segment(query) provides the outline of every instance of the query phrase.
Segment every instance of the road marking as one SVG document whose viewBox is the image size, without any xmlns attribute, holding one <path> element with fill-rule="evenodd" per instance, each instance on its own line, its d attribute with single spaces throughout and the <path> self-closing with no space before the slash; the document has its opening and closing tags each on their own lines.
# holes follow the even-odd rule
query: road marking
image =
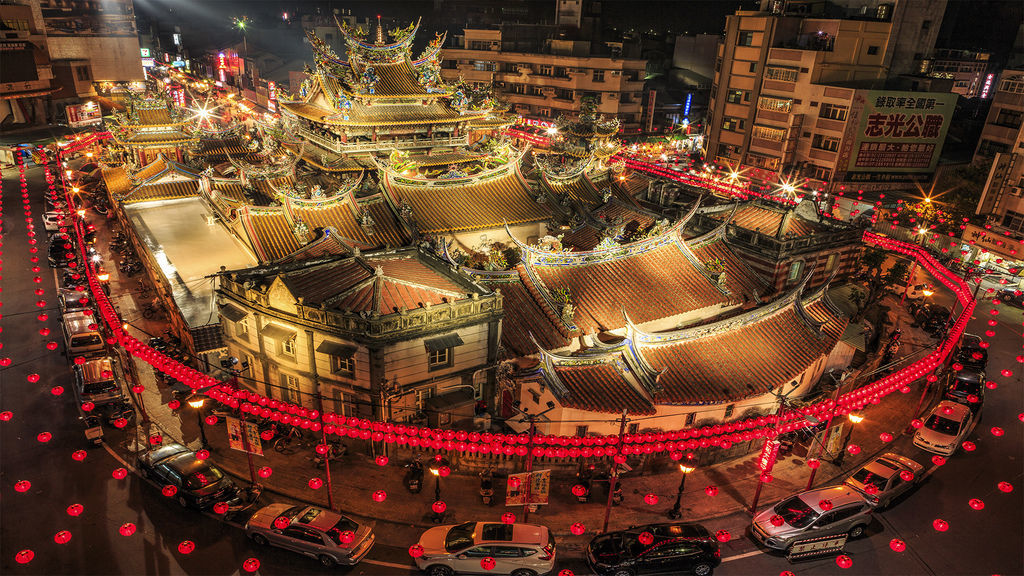
<svg viewBox="0 0 1024 576">
<path fill-rule="evenodd" d="M 394 568 L 403 569 L 416 569 L 416 565 L 406 565 L 382 561 L 364 558 L 361 563 L 377 565 Z"/>
<path fill-rule="evenodd" d="M 737 560 L 749 557 L 756 555 L 762 554 L 761 550 L 754 550 L 749 552 L 737 555 L 722 558 L 721 562 L 723 563 L 735 560 Z"/>
</svg>

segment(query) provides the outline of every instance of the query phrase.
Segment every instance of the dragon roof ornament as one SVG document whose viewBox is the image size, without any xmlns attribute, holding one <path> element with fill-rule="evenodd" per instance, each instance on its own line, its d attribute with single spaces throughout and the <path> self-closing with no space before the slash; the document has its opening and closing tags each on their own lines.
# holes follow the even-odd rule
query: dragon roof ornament
<svg viewBox="0 0 1024 576">
<path fill-rule="evenodd" d="M 373 41 L 368 41 L 367 31 L 358 26 L 352 26 L 342 21 L 335 20 L 348 49 L 349 59 L 367 63 L 396 63 L 410 57 L 411 45 L 419 29 L 421 19 L 405 27 L 401 27 L 385 31 L 378 15 L 378 20 Z"/>
</svg>

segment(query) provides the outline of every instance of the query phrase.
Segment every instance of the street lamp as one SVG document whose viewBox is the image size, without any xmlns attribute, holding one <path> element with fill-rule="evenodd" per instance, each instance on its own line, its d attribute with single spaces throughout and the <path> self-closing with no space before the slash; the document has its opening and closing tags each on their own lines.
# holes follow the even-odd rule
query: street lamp
<svg viewBox="0 0 1024 576">
<path fill-rule="evenodd" d="M 675 520 L 681 517 L 681 497 L 683 493 L 687 476 L 695 470 L 695 467 L 680 463 L 679 468 L 682 474 L 680 483 L 678 487 L 676 500 L 674 506 L 667 513 L 668 518 Z"/>
<path fill-rule="evenodd" d="M 208 444 L 206 439 L 205 432 L 201 410 L 204 404 L 205 399 L 201 396 L 193 395 L 187 399 L 187 403 L 196 411 L 197 421 L 199 428 L 202 448 L 206 448 Z"/>
<path fill-rule="evenodd" d="M 429 472 L 435 477 L 435 497 L 434 502 L 439 502 L 441 499 L 440 478 L 447 475 L 450 470 L 450 464 L 448 460 L 439 455 L 435 455 L 428 465 Z M 439 523 L 443 520 L 444 512 L 432 512 L 432 522 Z"/>
<path fill-rule="evenodd" d="M 834 465 L 841 467 L 843 464 L 849 442 L 851 438 L 854 426 L 864 420 L 863 415 L 852 412 L 848 414 L 848 419 L 851 424 L 845 436 L 842 449 L 833 461 Z"/>
</svg>

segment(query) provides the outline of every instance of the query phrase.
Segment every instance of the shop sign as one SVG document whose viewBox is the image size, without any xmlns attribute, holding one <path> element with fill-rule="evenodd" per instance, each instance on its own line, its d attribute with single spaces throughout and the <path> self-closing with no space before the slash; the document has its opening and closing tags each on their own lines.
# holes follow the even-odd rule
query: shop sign
<svg viewBox="0 0 1024 576">
<path fill-rule="evenodd" d="M 976 247 L 981 250 L 985 250 L 1016 260 L 1023 259 L 1018 255 L 1024 240 L 1008 236 L 974 225 L 968 225 L 966 228 L 962 237 L 963 241 Z"/>
</svg>

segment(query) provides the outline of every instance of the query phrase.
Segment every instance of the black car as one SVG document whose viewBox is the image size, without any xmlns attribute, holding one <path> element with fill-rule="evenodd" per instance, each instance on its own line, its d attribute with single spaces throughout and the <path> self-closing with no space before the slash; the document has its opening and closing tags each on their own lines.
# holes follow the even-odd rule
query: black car
<svg viewBox="0 0 1024 576">
<path fill-rule="evenodd" d="M 983 404 L 986 376 L 984 371 L 966 369 L 950 373 L 947 379 L 944 398 L 968 406 L 976 413 Z"/>
<path fill-rule="evenodd" d="M 1018 308 L 1024 308 L 1024 293 L 1019 290 L 1009 289 L 1003 289 L 999 291 L 997 298 L 1000 302 Z"/>
<path fill-rule="evenodd" d="M 916 310 L 914 317 L 917 323 L 924 331 L 933 336 L 941 336 L 945 329 L 950 319 L 951 313 L 950 309 L 940 305 L 934 304 L 925 304 Z"/>
<path fill-rule="evenodd" d="M 978 370 L 984 370 L 987 365 L 987 349 L 981 346 L 982 339 L 979 335 L 965 333 L 962 337 L 954 355 L 954 361 L 968 368 L 972 368 Z"/>
<path fill-rule="evenodd" d="M 721 562 L 719 544 L 713 535 L 702 525 L 693 523 L 665 523 L 642 526 L 634 526 L 627 530 L 607 533 L 593 538 L 587 548 L 587 561 L 590 569 L 600 576 L 637 576 L 649 574 L 695 574 L 699 576 L 709 576 Z M 653 538 L 648 542 L 642 542 L 640 536 L 646 532 Z"/>
<path fill-rule="evenodd" d="M 69 262 L 77 260 L 77 251 L 73 241 L 62 235 L 56 235 L 51 237 L 47 255 L 49 265 L 54 268 L 61 268 L 68 267 Z M 69 260 L 67 256 L 68 251 L 76 254 L 75 258 Z"/>
<path fill-rule="evenodd" d="M 137 462 L 139 470 L 148 478 L 162 486 L 173 485 L 177 490 L 174 497 L 181 506 L 202 509 L 208 509 L 218 502 L 227 502 L 231 505 L 237 505 L 241 502 L 238 486 L 209 460 L 199 460 L 194 452 L 179 444 L 173 443 L 154 448 L 140 455 Z"/>
</svg>

